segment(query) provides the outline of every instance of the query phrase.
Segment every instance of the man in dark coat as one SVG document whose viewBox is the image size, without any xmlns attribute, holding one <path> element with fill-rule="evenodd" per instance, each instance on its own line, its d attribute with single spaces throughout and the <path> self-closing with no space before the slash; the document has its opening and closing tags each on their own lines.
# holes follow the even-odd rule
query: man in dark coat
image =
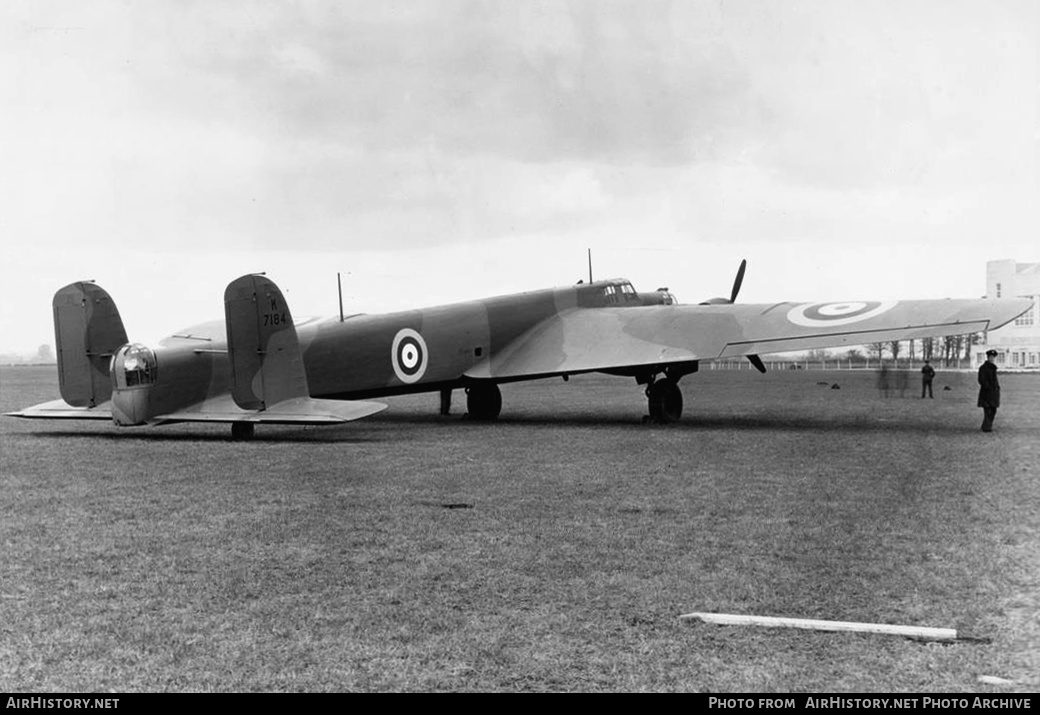
<svg viewBox="0 0 1040 715">
<path fill-rule="evenodd" d="M 922 380 L 922 392 L 921 399 L 925 398 L 926 392 L 929 398 L 933 398 L 932 385 L 935 374 L 934 368 L 930 365 L 930 361 L 926 359 L 921 370 Z"/>
<path fill-rule="evenodd" d="M 980 429 L 985 432 L 991 432 L 994 419 L 1000 403 L 1000 389 L 997 374 L 997 367 L 994 360 L 998 354 L 996 350 L 991 349 L 986 352 L 987 359 L 980 367 L 978 373 L 978 382 L 980 386 L 977 405 L 984 409 L 984 420 Z"/>
</svg>

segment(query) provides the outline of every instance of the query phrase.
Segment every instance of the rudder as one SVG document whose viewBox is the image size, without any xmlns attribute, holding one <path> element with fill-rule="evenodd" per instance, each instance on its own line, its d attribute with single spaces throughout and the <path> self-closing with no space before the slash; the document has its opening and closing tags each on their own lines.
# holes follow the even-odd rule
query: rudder
<svg viewBox="0 0 1040 715">
<path fill-rule="evenodd" d="M 263 410 L 284 400 L 297 397 L 309 397 L 306 375 L 295 327 L 287 304 L 278 286 L 261 274 L 249 274 L 232 281 L 225 290 L 225 311 L 232 397 L 239 408 L 251 410 Z"/>
<path fill-rule="evenodd" d="M 68 404 L 77 407 L 93 407 L 110 399 L 112 391 L 109 369 L 112 354 L 129 341 L 115 303 L 106 291 L 92 282 L 83 281 L 70 284 L 56 291 L 52 303 L 53 308 L 60 395 Z"/>
</svg>

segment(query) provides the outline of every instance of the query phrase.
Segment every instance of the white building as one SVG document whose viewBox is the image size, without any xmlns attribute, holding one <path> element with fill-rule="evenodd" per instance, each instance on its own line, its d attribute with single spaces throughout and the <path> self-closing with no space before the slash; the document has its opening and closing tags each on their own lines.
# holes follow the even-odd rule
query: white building
<svg viewBox="0 0 1040 715">
<path fill-rule="evenodd" d="M 985 360 L 985 353 L 990 347 L 999 351 L 995 361 L 1002 369 L 1040 368 L 1040 263 L 1018 263 L 1013 260 L 987 261 L 986 298 L 1026 297 L 1034 300 L 1031 309 L 1005 327 L 987 332 L 985 344 L 974 346 L 973 363 L 976 367 Z"/>
</svg>

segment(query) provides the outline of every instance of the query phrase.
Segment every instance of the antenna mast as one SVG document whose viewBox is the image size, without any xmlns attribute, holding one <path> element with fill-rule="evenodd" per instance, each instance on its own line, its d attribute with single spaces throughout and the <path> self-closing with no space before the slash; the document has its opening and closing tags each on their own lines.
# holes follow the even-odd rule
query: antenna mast
<svg viewBox="0 0 1040 715">
<path fill-rule="evenodd" d="M 592 262 L 591 257 L 591 248 L 587 248 L 588 259 L 589 279 L 589 283 L 593 282 Z"/>
<path fill-rule="evenodd" d="M 337 280 L 339 300 L 339 308 L 340 322 L 344 322 L 343 302 L 342 291 L 341 278 L 341 274 L 337 271 Z"/>
</svg>

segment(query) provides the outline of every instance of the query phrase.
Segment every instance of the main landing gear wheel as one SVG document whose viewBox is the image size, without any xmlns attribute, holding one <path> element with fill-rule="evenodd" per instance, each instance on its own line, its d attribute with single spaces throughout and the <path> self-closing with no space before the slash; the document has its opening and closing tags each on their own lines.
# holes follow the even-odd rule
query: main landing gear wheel
<svg viewBox="0 0 1040 715">
<path fill-rule="evenodd" d="M 232 439 L 236 441 L 243 441 L 253 439 L 255 425 L 250 422 L 233 422 L 231 426 L 232 435 Z"/>
<path fill-rule="evenodd" d="M 490 383 L 472 385 L 466 388 L 468 416 L 472 419 L 486 421 L 495 420 L 501 412 L 502 402 L 501 392 L 497 384 Z"/>
<path fill-rule="evenodd" d="M 683 406 L 683 397 L 680 389 L 675 381 L 668 379 L 661 379 L 650 385 L 647 389 L 649 412 L 652 420 L 659 423 L 668 423 L 678 421 L 681 417 Z"/>
</svg>

